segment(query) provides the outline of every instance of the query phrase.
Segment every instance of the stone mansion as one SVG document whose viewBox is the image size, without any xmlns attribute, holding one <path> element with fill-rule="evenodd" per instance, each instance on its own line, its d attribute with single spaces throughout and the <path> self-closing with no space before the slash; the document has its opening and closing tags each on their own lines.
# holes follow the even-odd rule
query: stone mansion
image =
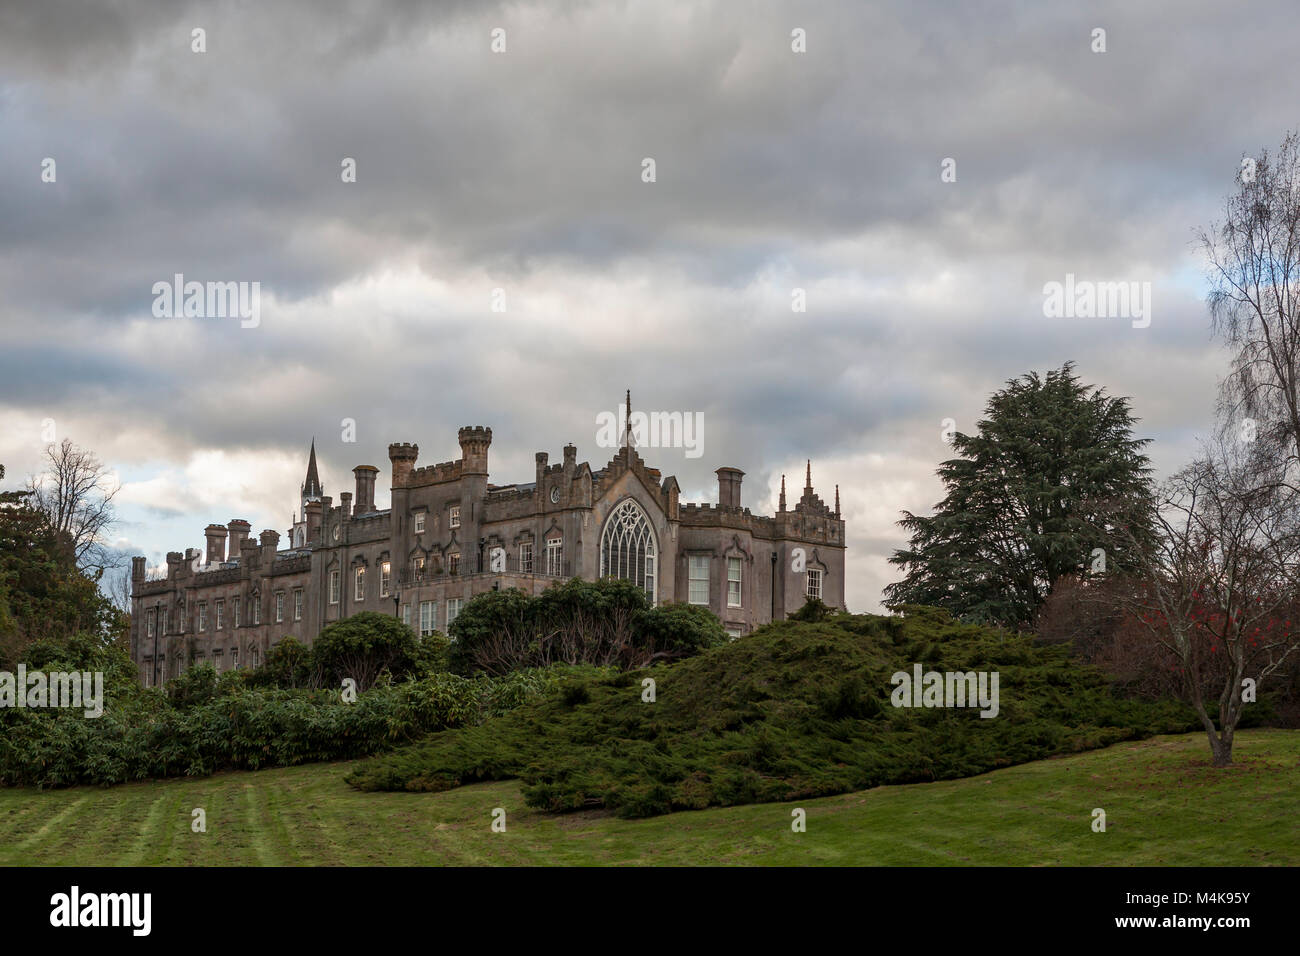
<svg viewBox="0 0 1300 956">
<path fill-rule="evenodd" d="M 755 515 L 742 506 L 742 470 L 719 467 L 717 504 L 682 503 L 677 481 L 646 465 L 629 439 L 599 471 L 578 460 L 576 446 L 566 445 L 561 462 L 550 465 L 547 452 L 538 452 L 534 481 L 500 486 L 488 482 L 491 429 L 475 426 L 459 429 L 460 459 L 416 468 L 418 445 L 390 444 L 391 505 L 379 510 L 374 499 L 376 466 L 354 467 L 355 492 L 340 492 L 338 505 L 321 489 L 313 441 L 297 514 L 285 549 L 273 529 L 253 539 L 244 519 L 206 527 L 206 552 L 168 553 L 166 578 L 147 579 L 145 557 L 132 558 L 131 652 L 144 685 L 156 685 L 207 659 L 219 670 L 258 665 L 271 646 L 287 635 L 309 644 L 325 625 L 364 610 L 395 614 L 419 633 L 445 632 L 467 600 L 483 591 L 514 587 L 535 594 L 559 579 L 611 576 L 635 580 L 656 603 L 678 601 L 708 606 L 735 637 L 799 608 L 810 595 L 844 608 L 845 531 L 836 490 L 833 510 L 813 492 L 810 462 L 802 497 L 787 511 L 784 476 L 776 515 Z"/>
</svg>

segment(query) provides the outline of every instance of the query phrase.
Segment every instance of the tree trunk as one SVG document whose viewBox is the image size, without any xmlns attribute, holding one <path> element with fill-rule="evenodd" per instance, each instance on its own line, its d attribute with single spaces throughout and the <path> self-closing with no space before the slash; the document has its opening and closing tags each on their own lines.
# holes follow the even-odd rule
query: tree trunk
<svg viewBox="0 0 1300 956">
<path fill-rule="evenodd" d="M 1230 731 L 1222 736 L 1209 730 L 1208 735 L 1213 756 L 1213 767 L 1226 767 L 1232 764 L 1232 736 Z"/>
<path fill-rule="evenodd" d="M 1190 689 L 1193 706 L 1201 720 L 1211 747 L 1214 767 L 1225 767 L 1231 765 L 1231 753 L 1235 720 L 1220 733 L 1209 716 L 1197 688 L 1191 684 Z"/>
</svg>

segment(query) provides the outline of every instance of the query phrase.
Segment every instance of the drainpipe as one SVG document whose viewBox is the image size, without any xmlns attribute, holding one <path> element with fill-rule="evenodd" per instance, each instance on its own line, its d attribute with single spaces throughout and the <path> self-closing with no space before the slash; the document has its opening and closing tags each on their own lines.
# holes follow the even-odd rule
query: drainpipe
<svg viewBox="0 0 1300 956">
<path fill-rule="evenodd" d="M 771 621 L 776 621 L 776 596 L 778 555 L 774 550 L 771 555 L 772 571 L 771 600 L 772 605 L 771 612 Z"/>
</svg>

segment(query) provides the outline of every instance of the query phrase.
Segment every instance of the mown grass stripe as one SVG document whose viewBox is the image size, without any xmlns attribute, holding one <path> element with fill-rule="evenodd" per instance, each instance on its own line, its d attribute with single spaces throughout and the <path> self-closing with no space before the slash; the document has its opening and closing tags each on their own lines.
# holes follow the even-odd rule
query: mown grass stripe
<svg viewBox="0 0 1300 956">
<path fill-rule="evenodd" d="M 16 843 L 16 849 L 22 854 L 41 844 L 45 838 L 91 799 L 90 794 L 84 794 L 74 798 L 70 798 L 60 810 L 49 817 L 41 827 Z"/>
<path fill-rule="evenodd" d="M 601 812 L 548 815 L 524 806 L 518 781 L 487 782 L 439 794 L 363 793 L 342 783 L 351 765 L 339 763 L 68 791 L 0 789 L 0 862 L 9 864 L 324 865 L 570 864 L 593 865 L 809 865 L 1297 865 L 1300 861 L 1300 731 L 1254 730 L 1240 734 L 1236 767 L 1218 771 L 1210 766 L 1203 734 L 1160 738 L 1008 768 L 962 780 L 888 787 L 812 800 L 695 811 L 629 821 Z M 190 833 L 190 810 L 205 807 L 209 833 Z M 1107 833 L 1092 833 L 1090 811 L 1099 805 L 1108 811 Z M 798 805 L 807 811 L 807 833 L 792 834 L 790 810 Z M 491 832 L 491 809 L 500 805 L 507 810 L 507 833 Z"/>
</svg>

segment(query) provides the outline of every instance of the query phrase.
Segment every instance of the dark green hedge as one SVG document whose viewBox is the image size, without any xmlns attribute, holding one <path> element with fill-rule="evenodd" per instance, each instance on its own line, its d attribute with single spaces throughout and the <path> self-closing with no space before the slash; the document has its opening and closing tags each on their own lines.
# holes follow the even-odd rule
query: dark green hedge
<svg viewBox="0 0 1300 956">
<path fill-rule="evenodd" d="M 558 680 L 558 673 L 522 672 L 495 679 L 436 673 L 399 684 L 384 683 L 358 695 L 354 703 L 343 702 L 341 691 L 250 687 L 243 673 L 226 673 L 218 680 L 210 665 L 196 667 L 170 685 L 171 695 L 137 686 L 131 662 L 117 649 L 83 646 L 37 657 L 31 666 L 51 670 L 104 670 L 106 703 L 102 717 L 86 718 L 81 710 L 0 709 L 0 784 L 54 787 L 78 784 L 115 784 L 139 779 L 208 774 L 220 770 L 281 766 L 370 755 L 432 731 L 475 723 L 504 712 L 547 689 Z"/>
</svg>

